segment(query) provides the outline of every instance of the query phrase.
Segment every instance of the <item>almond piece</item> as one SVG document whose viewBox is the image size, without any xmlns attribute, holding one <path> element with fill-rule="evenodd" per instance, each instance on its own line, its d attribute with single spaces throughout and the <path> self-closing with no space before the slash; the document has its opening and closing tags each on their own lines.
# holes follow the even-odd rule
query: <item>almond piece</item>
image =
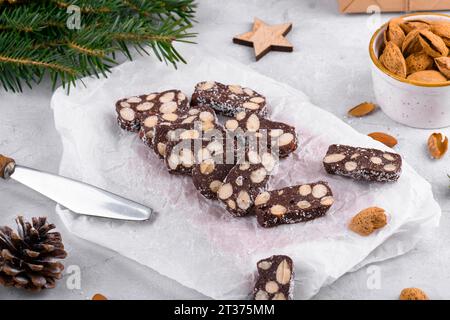
<svg viewBox="0 0 450 320">
<path fill-rule="evenodd" d="M 288 284 L 290 281 L 292 272 L 287 260 L 283 260 L 278 266 L 276 272 L 276 279 L 279 284 L 284 285 Z"/>
<path fill-rule="evenodd" d="M 270 261 L 262 261 L 258 264 L 258 268 L 265 270 L 267 270 L 272 266 L 272 262 Z"/>
<path fill-rule="evenodd" d="M 421 52 L 417 52 L 412 54 L 406 58 L 407 72 L 408 76 L 409 75 L 416 72 L 421 71 L 427 70 L 432 68 L 434 62 L 432 57 L 431 57 L 423 51 Z"/>
<path fill-rule="evenodd" d="M 275 205 L 273 205 L 270 209 L 271 214 L 275 215 L 276 216 L 282 216 L 286 213 L 287 209 L 287 208 L 281 205 L 277 204 Z"/>
<path fill-rule="evenodd" d="M 163 95 L 159 98 L 159 101 L 162 103 L 166 103 L 174 100 L 175 96 L 175 93 L 171 91 L 169 92 L 168 92 Z"/>
<path fill-rule="evenodd" d="M 270 281 L 266 283 L 265 288 L 266 291 L 271 294 L 277 293 L 279 289 L 279 285 L 274 281 Z"/>
<path fill-rule="evenodd" d="M 407 77 L 408 80 L 411 80 L 419 82 L 428 83 L 437 83 L 446 82 L 447 78 L 442 74 L 438 71 L 434 70 L 425 70 L 423 71 L 415 72 Z"/>
<path fill-rule="evenodd" d="M 237 85 L 229 85 L 228 88 L 232 93 L 238 94 L 242 94 L 243 92 L 243 90 L 241 86 Z"/>
<path fill-rule="evenodd" d="M 406 63 L 401 51 L 397 45 L 396 45 L 391 41 L 387 43 L 382 55 L 380 56 L 379 60 L 387 70 L 401 77 L 406 78 Z"/>
<path fill-rule="evenodd" d="M 293 134 L 288 132 L 289 133 L 283 133 L 278 139 L 278 146 L 281 147 L 285 146 L 289 144 L 294 140 L 294 136 Z"/>
<path fill-rule="evenodd" d="M 260 126 L 260 121 L 257 115 L 253 114 L 251 114 L 247 120 L 246 125 L 247 130 L 250 132 L 255 132 L 259 130 Z"/>
<path fill-rule="evenodd" d="M 218 197 L 223 200 L 225 200 L 231 197 L 233 193 L 233 189 L 231 184 L 229 183 L 228 183 L 221 186 L 218 191 Z"/>
<path fill-rule="evenodd" d="M 449 50 L 442 38 L 438 36 L 430 31 L 426 30 L 421 30 L 419 33 L 419 40 L 421 45 L 427 54 L 434 58 L 436 58 L 444 56 L 448 56 Z"/>
<path fill-rule="evenodd" d="M 420 30 L 414 30 L 409 33 L 408 34 L 405 39 L 402 46 L 402 52 L 406 58 L 409 55 L 417 52 L 421 52 L 423 49 L 420 43 L 419 38 L 419 34 Z"/>
<path fill-rule="evenodd" d="M 387 217 L 384 209 L 377 207 L 370 207 L 363 210 L 353 217 L 349 225 L 350 230 L 355 232 L 362 236 L 367 236 L 374 232 L 377 229 L 384 227 L 387 223 Z"/>
<path fill-rule="evenodd" d="M 417 19 L 413 19 L 415 20 L 407 20 L 400 24 L 400 26 L 406 34 L 409 34 L 411 31 L 416 30 L 421 30 L 426 29 L 424 30 L 430 29 L 430 22 L 425 20 Z"/>
<path fill-rule="evenodd" d="M 255 300 L 269 300 L 269 296 L 268 293 L 262 290 L 259 290 L 255 295 L 254 301 Z"/>
<path fill-rule="evenodd" d="M 218 180 L 215 180 L 211 182 L 209 186 L 211 191 L 215 193 L 217 193 L 219 189 L 222 184 L 222 181 Z"/>
<path fill-rule="evenodd" d="M 429 154 L 435 159 L 439 159 L 443 157 L 447 151 L 448 149 L 448 137 L 447 137 L 441 133 L 434 133 L 429 136 L 428 143 L 427 142 Z"/>
<path fill-rule="evenodd" d="M 261 183 L 266 178 L 267 174 L 267 172 L 265 168 L 261 167 L 261 168 L 254 170 L 250 175 L 250 179 L 254 184 Z"/>
<path fill-rule="evenodd" d="M 135 118 L 135 112 L 133 109 L 126 107 L 121 109 L 120 109 L 119 113 L 120 113 L 121 118 L 126 121 L 133 121 Z"/>
<path fill-rule="evenodd" d="M 450 80 L 450 57 L 438 57 L 440 58 L 435 58 L 435 62 L 440 72 Z"/>
<path fill-rule="evenodd" d="M 376 109 L 376 105 L 372 103 L 366 102 L 364 102 L 352 108 L 348 111 L 348 115 L 350 116 L 357 117 L 362 117 L 367 115 L 374 111 Z"/>
<path fill-rule="evenodd" d="M 381 132 L 372 132 L 374 133 L 369 133 L 368 136 L 369 136 L 373 139 L 383 143 L 384 144 L 389 147 L 394 147 L 398 142 L 396 138 L 388 134 Z"/>
<path fill-rule="evenodd" d="M 429 300 L 429 299 L 426 293 L 422 290 L 418 288 L 406 288 L 402 290 L 399 298 L 401 299 L 399 300 Z"/>
<path fill-rule="evenodd" d="M 297 204 L 297 206 L 301 209 L 306 209 L 310 207 L 311 207 L 311 205 L 308 201 L 304 200 L 300 201 Z"/>
<path fill-rule="evenodd" d="M 238 207 L 243 210 L 247 210 L 252 204 L 252 201 L 249 194 L 245 191 L 243 190 L 241 191 L 240 191 L 236 200 L 237 204 Z"/>
<path fill-rule="evenodd" d="M 211 174 L 214 170 L 215 168 L 215 164 L 213 160 L 214 159 L 208 159 L 206 160 L 200 164 L 200 171 L 203 175 L 207 175 Z"/>
<path fill-rule="evenodd" d="M 450 23 L 448 22 L 438 21 L 440 22 L 433 23 L 431 27 L 431 31 L 438 36 L 442 38 L 442 39 L 449 48 L 450 46 Z"/>
<path fill-rule="evenodd" d="M 270 197 L 270 196 L 269 192 L 262 192 L 256 197 L 254 202 L 255 206 L 261 205 L 267 203 L 269 201 Z"/>
<path fill-rule="evenodd" d="M 386 44 L 390 41 L 391 41 L 395 44 L 400 48 L 401 48 L 406 36 L 404 32 L 398 23 L 398 20 L 391 20 L 388 25 L 386 30 L 384 34 L 384 40 Z"/>
<path fill-rule="evenodd" d="M 200 90 L 209 90 L 215 86 L 215 82 L 213 81 L 206 81 L 208 82 L 203 82 L 198 84 L 197 87 Z"/>
</svg>

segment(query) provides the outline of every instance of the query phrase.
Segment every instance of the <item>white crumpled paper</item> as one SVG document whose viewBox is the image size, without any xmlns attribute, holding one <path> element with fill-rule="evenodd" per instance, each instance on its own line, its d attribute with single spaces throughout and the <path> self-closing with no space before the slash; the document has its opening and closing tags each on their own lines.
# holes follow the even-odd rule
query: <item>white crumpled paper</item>
<svg viewBox="0 0 450 320">
<path fill-rule="evenodd" d="M 68 229 L 76 235 L 116 251 L 210 297 L 218 299 L 244 299 L 249 297 L 254 281 L 257 261 L 274 254 L 285 254 L 291 256 L 295 264 L 296 298 L 310 298 L 323 286 L 331 283 L 345 273 L 356 269 L 366 264 L 400 255 L 411 249 L 426 229 L 439 225 L 440 208 L 433 198 L 430 185 L 405 162 L 402 175 L 398 183 L 382 184 L 368 184 L 326 174 L 321 162 L 329 144 L 338 143 L 383 149 L 387 147 L 359 133 L 331 114 L 313 105 L 302 92 L 259 74 L 247 67 L 235 62 L 220 60 L 194 48 L 186 48 L 183 52 L 191 58 L 187 65 L 180 65 L 179 70 L 175 70 L 147 57 L 118 66 L 108 79 L 84 79 L 87 89 L 80 84 L 68 96 L 60 87 L 52 98 L 56 127 L 62 137 L 63 151 L 60 174 L 84 181 L 150 206 L 157 212 L 149 222 L 124 222 L 77 215 L 62 209 L 58 210 Z M 270 118 L 294 125 L 298 131 L 300 143 L 297 152 L 282 162 L 270 182 L 270 189 L 323 179 L 329 182 L 336 200 L 326 217 L 309 222 L 266 229 L 259 227 L 254 217 L 233 218 L 216 203 L 205 199 L 197 193 L 190 178 L 171 175 L 166 172 L 164 163 L 133 134 L 121 130 L 116 123 L 114 102 L 123 97 L 176 88 L 190 95 L 196 83 L 205 80 L 215 80 L 230 84 L 239 84 L 253 88 L 267 97 L 270 104 Z M 362 237 L 349 231 L 347 225 L 352 216 L 366 207 L 375 205 L 385 208 L 389 215 L 389 224 L 369 237 Z"/>
</svg>

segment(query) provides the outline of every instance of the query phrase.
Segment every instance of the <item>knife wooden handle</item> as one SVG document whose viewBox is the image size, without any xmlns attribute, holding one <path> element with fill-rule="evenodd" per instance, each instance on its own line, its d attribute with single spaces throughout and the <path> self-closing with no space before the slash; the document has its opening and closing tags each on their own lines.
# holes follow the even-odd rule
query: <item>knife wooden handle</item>
<svg viewBox="0 0 450 320">
<path fill-rule="evenodd" d="M 15 167 L 15 161 L 11 158 L 4 156 L 0 154 L 0 178 L 5 179 L 9 179 L 10 176 L 14 173 Z"/>
</svg>

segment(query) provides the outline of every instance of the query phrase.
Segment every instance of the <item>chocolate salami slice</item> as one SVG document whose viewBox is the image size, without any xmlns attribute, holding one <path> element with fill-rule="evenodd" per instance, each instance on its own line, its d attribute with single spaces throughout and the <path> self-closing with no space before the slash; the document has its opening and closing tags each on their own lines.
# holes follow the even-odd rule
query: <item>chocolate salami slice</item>
<svg viewBox="0 0 450 320">
<path fill-rule="evenodd" d="M 188 124 L 183 124 L 179 123 L 175 124 L 168 124 L 164 122 L 163 123 L 156 125 L 154 129 L 154 134 L 153 140 L 150 145 L 148 139 L 143 139 L 146 144 L 153 148 L 154 152 L 162 159 L 165 157 L 167 144 L 170 142 L 177 142 L 181 140 L 187 136 L 195 138 L 199 138 L 200 130 L 195 130 L 194 125 L 190 123 Z M 149 137 L 148 131 L 144 137 Z"/>
<path fill-rule="evenodd" d="M 323 160 L 323 164 L 327 173 L 349 177 L 358 180 L 377 182 L 385 182 L 396 181 L 400 177 L 402 164 L 402 159 L 400 155 L 375 149 L 355 147 L 343 145 L 331 145 L 328 150 L 326 155 Z"/>
<path fill-rule="evenodd" d="M 185 114 L 179 111 L 173 113 L 159 114 L 151 113 L 146 116 L 141 122 L 139 133 L 139 136 L 141 139 L 147 146 L 152 147 L 155 134 L 155 128 L 159 125 L 164 126 L 168 126 L 180 123 L 180 118 Z"/>
<path fill-rule="evenodd" d="M 323 216 L 329 209 L 334 201 L 331 189 L 326 182 L 321 181 L 313 183 L 292 186 L 277 190 L 271 191 L 266 191 L 259 194 L 255 199 L 255 205 L 253 210 L 257 217 L 258 223 L 263 227 L 267 228 L 276 226 L 282 224 L 289 224 L 307 221 Z"/>
<path fill-rule="evenodd" d="M 234 164 L 230 164 L 222 163 L 218 164 L 211 158 L 203 161 L 199 164 L 194 165 L 192 172 L 192 176 L 194 185 L 197 189 L 205 198 L 210 199 L 217 199 L 217 193 L 219 189 L 223 183 L 223 181 L 234 166 Z"/>
<path fill-rule="evenodd" d="M 201 131 L 204 133 L 214 129 L 222 130 L 217 124 L 217 119 L 214 110 L 208 107 L 197 107 L 187 110 L 183 115 L 182 113 L 174 123 L 169 123 L 166 121 L 159 123 L 152 128 L 144 125 L 141 129 L 141 139 L 148 145 L 153 148 L 155 152 L 160 158 L 164 158 L 166 146 L 169 141 L 179 141 L 184 130 L 196 130 Z M 190 133 L 184 133 L 184 135 L 188 135 Z M 200 138 L 199 135 L 196 139 Z M 152 136 L 154 138 L 150 140 Z"/>
<path fill-rule="evenodd" d="M 265 190 L 268 180 L 277 160 L 271 153 L 265 153 L 260 157 L 260 161 L 256 163 L 249 163 L 247 162 L 239 164 L 233 167 L 224 180 L 217 193 L 218 199 L 223 203 L 230 214 L 237 217 L 245 216 L 249 213 L 254 204 L 255 197 Z"/>
<path fill-rule="evenodd" d="M 191 100 L 191 105 L 204 105 L 209 106 L 224 116 L 233 116 L 242 111 L 266 115 L 266 99 L 264 97 L 253 90 L 248 88 L 244 88 L 238 85 L 225 85 L 221 83 L 212 81 L 202 82 L 197 84 Z"/>
<path fill-rule="evenodd" d="M 223 153 L 223 132 L 222 128 L 217 126 L 215 131 L 214 129 L 204 133 L 197 129 L 193 129 L 187 130 L 180 135 L 180 141 L 176 141 L 168 142 L 166 148 L 165 160 L 169 173 L 188 175 L 192 175 L 192 170 L 195 164 L 200 164 L 203 160 L 215 157 Z"/>
<path fill-rule="evenodd" d="M 227 140 L 228 136 L 225 136 L 225 138 L 222 142 L 222 150 L 219 145 L 215 143 L 208 145 L 201 151 L 197 158 L 199 159 L 199 163 L 195 164 L 192 171 L 192 176 L 194 185 L 199 192 L 205 197 L 209 199 L 217 199 L 217 192 L 228 174 L 235 165 L 239 156 L 238 150 L 238 146 L 233 140 Z"/>
<path fill-rule="evenodd" d="M 146 95 L 135 96 L 122 99 L 116 102 L 116 110 L 119 124 L 123 129 L 134 132 L 138 132 L 142 121 L 150 114 L 164 114 L 176 112 L 178 110 L 184 110 L 188 109 L 188 100 L 185 94 L 178 90 L 169 90 L 159 93 L 153 93 Z"/>
<path fill-rule="evenodd" d="M 262 144 L 270 151 L 272 151 L 278 154 L 280 158 L 286 157 L 297 149 L 298 145 L 298 141 L 295 128 L 287 124 L 266 119 L 259 115 L 251 113 L 239 112 L 234 119 L 227 120 L 225 124 L 226 129 L 232 132 L 238 132 L 238 128 L 243 130 L 247 145 L 250 143 L 256 144 L 258 150 Z M 249 149 L 255 149 L 255 146 L 249 146 Z M 251 134 L 254 134 L 254 139 L 251 139 Z"/>
<path fill-rule="evenodd" d="M 258 277 L 253 292 L 253 296 L 254 300 L 293 300 L 294 282 L 294 272 L 292 259 L 290 257 L 283 255 L 275 255 L 268 258 L 261 260 L 257 263 Z"/>
</svg>

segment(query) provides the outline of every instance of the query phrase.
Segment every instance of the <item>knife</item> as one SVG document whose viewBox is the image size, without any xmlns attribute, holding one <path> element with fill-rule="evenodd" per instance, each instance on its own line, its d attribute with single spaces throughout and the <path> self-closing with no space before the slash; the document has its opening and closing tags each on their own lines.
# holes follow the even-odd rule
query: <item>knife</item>
<svg viewBox="0 0 450 320">
<path fill-rule="evenodd" d="M 140 221 L 149 219 L 153 213 L 153 210 L 140 204 L 94 186 L 68 178 L 17 165 L 13 159 L 4 156 L 0 154 L 0 178 L 7 180 L 11 178 L 21 183 L 51 199 L 68 209 L 78 214 L 123 220 Z"/>
</svg>

